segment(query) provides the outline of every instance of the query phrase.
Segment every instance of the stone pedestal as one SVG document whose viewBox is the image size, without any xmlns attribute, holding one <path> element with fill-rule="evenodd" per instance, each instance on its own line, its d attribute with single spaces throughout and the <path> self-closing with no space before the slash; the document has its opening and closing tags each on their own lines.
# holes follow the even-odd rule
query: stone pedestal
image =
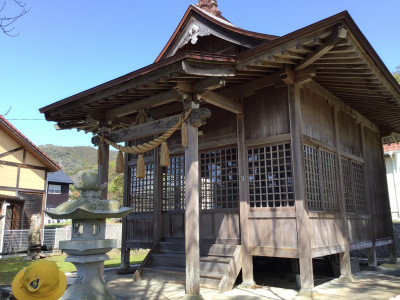
<svg viewBox="0 0 400 300">
<path fill-rule="evenodd" d="M 86 256 L 70 255 L 66 258 L 66 261 L 71 262 L 77 267 L 77 276 L 74 282 L 66 291 L 61 300 L 68 300 L 85 299 L 104 300 L 115 299 L 115 297 L 110 293 L 102 276 L 103 276 L 104 261 L 109 259 L 108 255 L 104 254 L 98 255 L 88 255 Z"/>
</svg>

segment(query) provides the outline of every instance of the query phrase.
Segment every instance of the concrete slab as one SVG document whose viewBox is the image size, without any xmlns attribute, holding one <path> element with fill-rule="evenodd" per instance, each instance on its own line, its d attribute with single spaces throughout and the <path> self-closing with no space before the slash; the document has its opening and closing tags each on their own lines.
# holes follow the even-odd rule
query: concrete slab
<svg viewBox="0 0 400 300">
<path fill-rule="evenodd" d="M 377 271 L 362 271 L 354 275 L 353 280 L 347 280 L 335 279 L 317 286 L 313 289 L 311 297 L 299 296 L 298 290 L 292 289 L 263 286 L 256 286 L 256 288 L 245 288 L 237 285 L 232 291 L 221 294 L 212 289 L 201 289 L 202 297 L 206 300 L 256 300 L 260 299 L 283 300 L 287 299 L 304 300 L 312 299 L 323 300 L 337 300 L 360 299 L 367 300 L 371 299 L 388 300 L 400 300 L 400 264 L 384 264 L 379 266 Z M 168 283 L 154 280 L 134 282 L 132 274 L 120 275 L 116 274 L 116 269 L 112 270 L 106 269 L 104 278 L 112 294 L 116 296 L 116 299 L 155 299 L 160 300 L 173 299 L 183 299 L 185 292 L 184 285 Z M 3 294 L 0 299 L 9 299 L 11 288 L 7 289 L 2 289 Z M 76 273 L 67 273 L 68 284 L 72 284 Z"/>
<path fill-rule="evenodd" d="M 202 297 L 207 300 L 209 299 L 222 300 L 232 299 L 236 300 L 243 299 L 249 300 L 264 299 L 271 299 L 275 300 L 292 299 L 300 300 L 307 299 L 335 300 L 348 299 L 393 299 L 400 300 L 400 264 L 394 265 L 387 264 L 379 266 L 378 271 L 363 271 L 355 275 L 352 281 L 337 279 L 328 282 L 315 287 L 311 297 L 299 296 L 297 290 L 272 287 L 259 287 L 254 289 L 237 286 L 231 291 L 219 295 L 216 290 L 208 289 L 201 289 Z M 117 299 L 183 299 L 185 293 L 184 285 L 174 284 L 154 280 L 133 282 L 132 275 L 117 275 L 108 271 L 105 275 L 105 279 L 111 292 L 115 295 Z"/>
</svg>

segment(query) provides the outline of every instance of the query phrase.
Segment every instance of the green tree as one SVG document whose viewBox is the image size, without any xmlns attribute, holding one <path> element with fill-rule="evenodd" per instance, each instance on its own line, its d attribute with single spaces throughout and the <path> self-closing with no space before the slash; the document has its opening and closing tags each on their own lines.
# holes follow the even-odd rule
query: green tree
<svg viewBox="0 0 400 300">
<path fill-rule="evenodd" d="M 397 71 L 394 72 L 393 75 L 397 82 L 400 84 L 400 66 L 398 66 L 396 67 Z"/>
<path fill-rule="evenodd" d="M 108 199 L 111 200 L 117 200 L 122 206 L 123 202 L 123 192 L 124 178 L 124 174 L 118 173 L 116 171 L 116 165 L 115 161 L 110 161 L 109 166 L 109 171 L 108 192 Z"/>
</svg>

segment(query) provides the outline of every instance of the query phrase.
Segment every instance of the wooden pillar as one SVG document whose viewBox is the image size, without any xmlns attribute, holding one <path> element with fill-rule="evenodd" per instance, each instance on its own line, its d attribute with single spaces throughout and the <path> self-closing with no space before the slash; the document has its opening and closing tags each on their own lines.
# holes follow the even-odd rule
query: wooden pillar
<svg viewBox="0 0 400 300">
<path fill-rule="evenodd" d="M 109 146 L 108 144 L 104 142 L 100 142 L 99 147 L 101 147 L 101 156 L 100 161 L 98 165 L 98 185 L 100 185 L 104 183 L 104 182 L 108 182 L 109 162 Z M 101 190 L 101 199 L 107 199 L 107 195 L 108 187 L 107 185 L 105 188 Z"/>
<path fill-rule="evenodd" d="M 340 141 L 339 136 L 340 136 L 338 120 L 338 110 L 335 106 L 333 109 L 334 121 L 334 126 L 335 140 L 337 160 L 336 161 L 337 179 L 338 183 L 339 207 L 341 212 L 342 222 L 342 229 L 344 248 L 344 252 L 339 254 L 341 275 L 343 277 L 350 277 L 352 273 L 351 272 L 350 254 L 349 237 L 349 233 L 347 217 L 346 208 L 344 188 L 343 171 L 341 160 L 341 152 Z"/>
<path fill-rule="evenodd" d="M 370 236 L 372 243 L 372 247 L 368 249 L 368 265 L 370 269 L 376 270 L 377 268 L 376 252 L 375 243 L 376 239 L 375 232 L 375 211 L 373 207 L 369 187 L 370 185 L 367 179 L 367 174 L 364 175 L 365 194 L 370 217 L 370 222 L 369 226 Z M 366 155 L 366 151 L 367 147 L 365 140 L 365 127 L 361 126 L 360 130 L 361 134 L 361 141 L 362 155 L 365 162 L 364 167 L 365 173 L 367 173 L 367 168 L 370 168 L 369 164 L 371 163 L 371 159 L 367 159 Z"/>
<path fill-rule="evenodd" d="M 159 242 L 161 238 L 161 222 L 162 200 L 162 167 L 160 167 L 160 157 L 159 148 L 157 147 L 154 151 L 154 188 L 153 193 L 154 197 L 153 214 L 153 242 Z M 157 136 L 153 136 L 156 138 Z"/>
<path fill-rule="evenodd" d="M 302 127 L 300 90 L 299 85 L 293 84 L 288 84 L 288 92 L 290 119 L 291 139 L 293 162 L 293 174 L 294 182 L 295 202 L 296 218 L 298 245 L 299 252 L 300 274 L 300 279 L 301 291 L 306 292 L 310 291 L 314 287 L 313 276 L 313 269 L 311 248 L 310 223 L 306 208 L 306 197 L 304 185 L 304 173 L 303 150 Z"/>
<path fill-rule="evenodd" d="M 121 253 L 121 268 L 129 268 L 130 266 L 130 249 L 126 247 L 127 237 L 127 217 L 125 217 L 122 221 L 122 230 Z M 123 197 L 123 205 L 127 207 L 129 207 L 128 199 L 130 183 L 129 180 L 129 168 L 128 164 L 129 160 L 129 154 L 125 154 L 124 161 L 124 174 Z M 125 146 L 128 146 L 128 143 L 125 143 Z"/>
<path fill-rule="evenodd" d="M 185 150 L 185 200 L 186 204 L 185 209 L 185 243 L 186 265 L 186 292 L 185 299 L 197 298 L 201 299 L 200 292 L 200 256 L 199 233 L 199 182 L 198 155 L 198 128 L 189 123 L 187 127 L 188 146 Z"/>
<path fill-rule="evenodd" d="M 241 239 L 242 263 L 242 273 L 243 283 L 251 285 L 255 283 L 253 273 L 253 264 L 252 257 L 249 251 L 249 235 L 248 216 L 249 212 L 248 197 L 248 164 L 247 153 L 245 143 L 244 118 L 243 114 L 237 114 L 237 126 L 238 148 L 238 153 L 239 175 L 240 173 L 239 182 L 240 206 L 240 217 Z"/>
</svg>

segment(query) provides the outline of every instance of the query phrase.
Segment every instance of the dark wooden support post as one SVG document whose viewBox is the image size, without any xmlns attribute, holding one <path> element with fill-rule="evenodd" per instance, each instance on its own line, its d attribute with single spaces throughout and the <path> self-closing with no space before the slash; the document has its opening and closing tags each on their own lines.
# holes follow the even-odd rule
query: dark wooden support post
<svg viewBox="0 0 400 300">
<path fill-rule="evenodd" d="M 125 217 L 122 221 L 122 233 L 121 254 L 121 268 L 129 268 L 130 266 L 130 249 L 126 248 L 127 234 L 127 217 Z M 123 205 L 127 207 L 129 207 L 128 199 L 130 182 L 129 181 L 129 172 L 128 159 L 129 155 L 125 153 L 124 162 L 124 176 L 123 197 Z M 124 144 L 127 145 L 127 143 Z"/>
<path fill-rule="evenodd" d="M 370 269 L 375 270 L 377 269 L 377 262 L 376 255 L 375 240 L 376 242 L 375 229 L 376 226 L 375 221 L 375 211 L 372 205 L 372 201 L 370 196 L 369 183 L 365 174 L 364 179 L 366 189 L 365 190 L 365 194 L 370 217 L 369 227 L 370 235 L 372 243 L 372 247 L 368 249 L 368 265 Z M 371 164 L 371 159 L 367 159 L 366 155 L 366 151 L 367 147 L 365 140 L 364 126 L 361 126 L 361 137 L 362 155 L 364 159 L 365 163 L 365 172 L 367 172 L 368 164 Z"/>
<path fill-rule="evenodd" d="M 160 166 L 160 156 L 159 149 L 158 147 L 154 149 L 154 188 L 153 193 L 154 197 L 153 216 L 153 242 L 159 242 L 161 238 L 161 227 L 162 193 L 162 169 Z"/>
<path fill-rule="evenodd" d="M 109 162 L 109 146 L 108 144 L 104 142 L 100 142 L 99 147 L 101 147 L 101 156 L 100 163 L 98 166 L 98 185 L 100 185 L 104 183 L 104 182 L 108 182 Z M 107 195 L 108 187 L 107 185 L 105 188 L 101 190 L 101 199 L 107 199 Z"/>
<path fill-rule="evenodd" d="M 185 210 L 185 243 L 186 265 L 186 294 L 184 299 L 202 299 L 200 292 L 200 256 L 199 233 L 199 182 L 198 155 L 198 128 L 189 123 L 187 127 L 188 146 L 185 150 L 185 199 L 186 203 Z"/>
<path fill-rule="evenodd" d="M 338 120 L 338 109 L 334 106 L 334 123 L 335 141 L 337 158 L 336 163 L 337 175 L 338 187 L 339 203 L 339 207 L 341 212 L 342 220 L 342 229 L 344 248 L 344 252 L 339 254 L 341 275 L 341 278 L 344 279 L 350 278 L 352 273 L 351 270 L 350 256 L 349 235 L 348 223 L 347 218 L 345 198 L 344 187 L 343 173 L 343 169 L 341 161 L 341 149 L 339 136 L 340 136 Z"/>
<path fill-rule="evenodd" d="M 293 169 L 295 200 L 296 218 L 299 254 L 301 291 L 304 293 L 311 293 L 311 289 L 314 287 L 313 276 L 313 269 L 311 248 L 310 223 L 306 208 L 306 201 L 304 185 L 304 170 L 303 154 L 302 125 L 300 90 L 299 85 L 293 84 L 288 84 L 288 92 L 290 116 L 291 138 L 293 161 Z"/>
<path fill-rule="evenodd" d="M 242 272 L 243 284 L 248 285 L 254 285 L 253 268 L 253 264 L 252 257 L 249 252 L 249 236 L 248 215 L 249 211 L 248 198 L 248 162 L 246 149 L 245 142 L 244 119 L 243 114 L 237 114 L 237 125 L 238 147 L 238 154 L 239 172 L 240 176 L 239 181 L 240 207 L 240 217 L 241 239 L 242 261 Z"/>
</svg>

